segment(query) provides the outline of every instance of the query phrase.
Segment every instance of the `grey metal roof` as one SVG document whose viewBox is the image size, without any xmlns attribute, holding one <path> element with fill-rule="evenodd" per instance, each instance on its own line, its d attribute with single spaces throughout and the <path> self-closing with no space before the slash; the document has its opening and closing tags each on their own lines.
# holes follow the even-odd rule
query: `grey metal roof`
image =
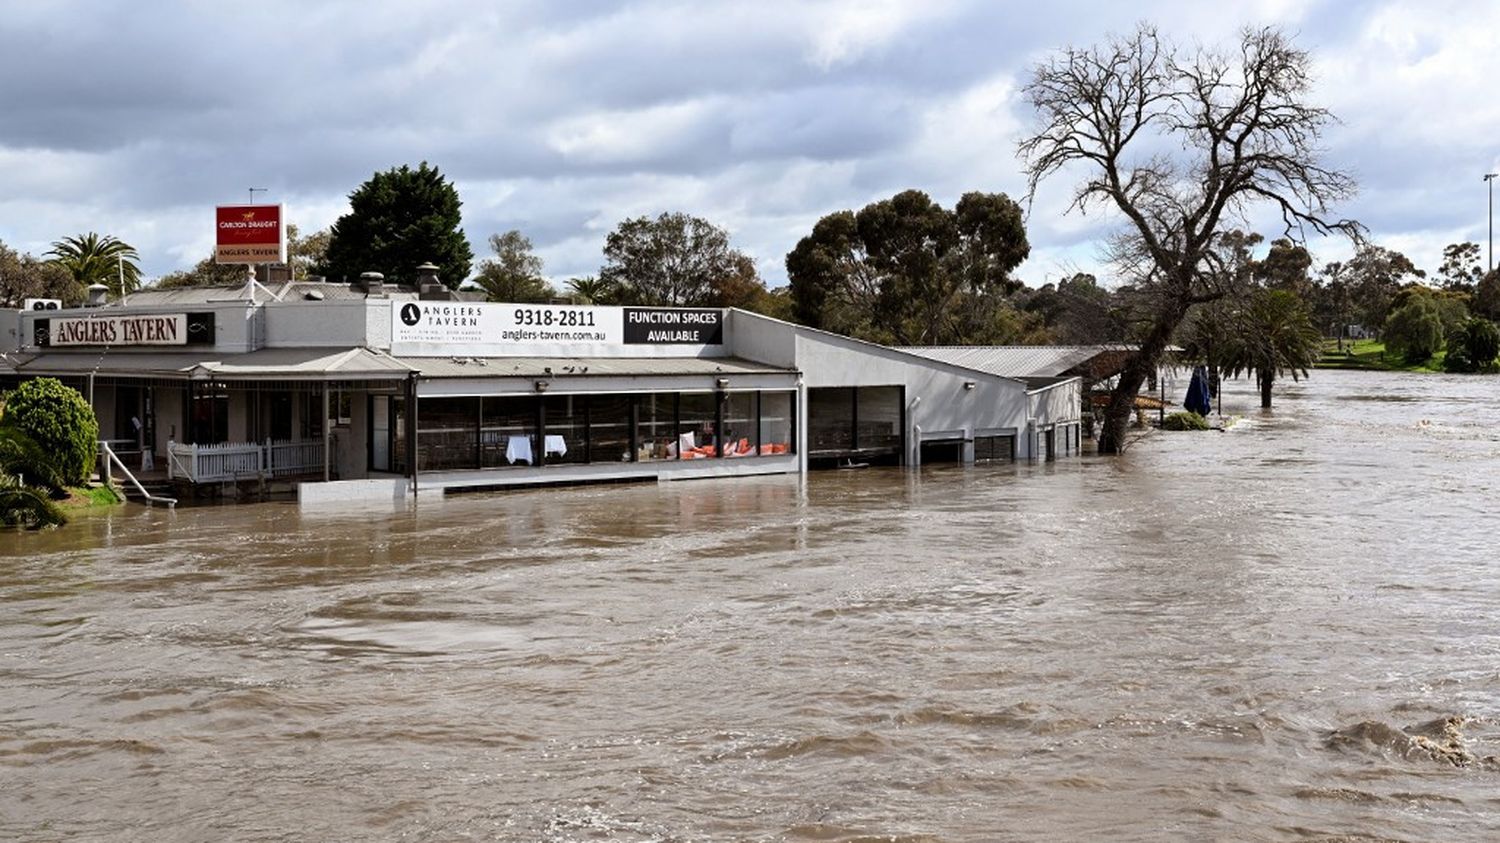
<svg viewBox="0 0 1500 843">
<path fill-rule="evenodd" d="M 371 380 L 404 379 L 412 370 L 385 354 L 365 348 L 271 348 L 236 354 L 215 353 L 211 350 L 163 352 L 127 351 L 50 351 L 14 357 L 16 371 L 22 374 L 82 375 L 92 373 L 103 375 L 169 378 L 174 379 L 209 378 L 225 380 L 256 379 L 354 379 Z"/>
<path fill-rule="evenodd" d="M 121 307 L 186 306 L 230 302 L 248 302 L 245 285 L 242 284 L 164 289 L 147 288 L 131 294 L 127 298 L 111 302 L 108 307 Z M 297 281 L 274 283 L 255 290 L 255 302 L 262 303 L 278 300 L 284 302 L 348 301 L 366 299 L 365 292 L 340 283 Z M 418 294 L 389 284 L 381 298 L 392 300 L 415 300 Z M 264 289 L 269 289 L 273 295 L 268 295 Z"/>
<path fill-rule="evenodd" d="M 902 350 L 932 359 L 997 375 L 1016 378 L 1059 377 L 1101 353 L 1113 351 L 1134 351 L 1136 346 L 1120 344 L 1069 346 L 935 346 L 903 347 Z"/>
<path fill-rule="evenodd" d="M 390 359 L 417 370 L 423 378 L 535 377 L 579 375 L 602 376 L 626 376 L 744 374 L 795 374 L 797 370 L 776 367 L 739 358 L 719 357 L 588 358 L 536 357 L 421 357 L 401 356 Z"/>
</svg>

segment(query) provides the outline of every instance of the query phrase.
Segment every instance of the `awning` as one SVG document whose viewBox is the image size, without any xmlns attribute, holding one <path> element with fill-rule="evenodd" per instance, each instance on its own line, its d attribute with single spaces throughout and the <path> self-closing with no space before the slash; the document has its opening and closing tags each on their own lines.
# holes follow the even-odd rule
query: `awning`
<svg viewBox="0 0 1500 843">
<path fill-rule="evenodd" d="M 404 380 L 413 370 L 387 355 L 367 348 L 272 348 L 237 354 L 219 354 L 211 351 L 193 352 L 151 352 L 102 350 L 78 351 L 50 351 L 13 357 L 17 374 L 34 375 L 132 377 L 180 380 L 254 381 L 267 380 Z"/>
<path fill-rule="evenodd" d="M 739 358 L 723 357 L 580 358 L 536 357 L 422 357 L 400 356 L 388 359 L 417 371 L 421 378 L 546 378 L 584 375 L 596 377 L 680 376 L 779 374 L 791 376 L 798 372 L 794 369 L 776 367 Z"/>
</svg>

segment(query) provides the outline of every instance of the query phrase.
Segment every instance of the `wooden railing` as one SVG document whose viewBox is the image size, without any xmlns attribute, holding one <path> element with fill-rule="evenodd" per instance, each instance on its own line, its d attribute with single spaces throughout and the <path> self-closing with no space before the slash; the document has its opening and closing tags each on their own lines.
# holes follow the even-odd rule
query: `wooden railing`
<svg viewBox="0 0 1500 843">
<path fill-rule="evenodd" d="M 324 465 L 324 443 L 320 440 L 294 442 L 267 439 L 264 443 L 224 443 L 207 445 L 168 443 L 167 469 L 169 478 L 187 480 L 193 483 L 207 483 L 266 477 L 283 477 L 321 472 Z"/>
</svg>

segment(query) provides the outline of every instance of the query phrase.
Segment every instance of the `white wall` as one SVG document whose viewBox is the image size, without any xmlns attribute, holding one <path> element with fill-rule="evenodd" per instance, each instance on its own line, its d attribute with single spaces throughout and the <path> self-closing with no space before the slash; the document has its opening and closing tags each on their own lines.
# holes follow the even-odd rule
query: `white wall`
<svg viewBox="0 0 1500 843">
<path fill-rule="evenodd" d="M 1073 379 L 1029 394 L 1028 399 L 1031 406 L 1031 415 L 1039 426 L 1076 422 L 1080 420 L 1081 410 L 1081 379 Z"/>
<path fill-rule="evenodd" d="M 368 312 L 372 309 L 371 305 L 389 305 L 388 301 L 367 303 L 365 299 L 352 301 L 322 302 L 295 301 L 272 302 L 265 305 L 265 346 L 270 347 L 311 347 L 330 346 L 345 347 L 366 345 L 372 325 Z M 389 309 L 384 311 L 387 322 L 385 332 L 389 334 Z"/>
</svg>

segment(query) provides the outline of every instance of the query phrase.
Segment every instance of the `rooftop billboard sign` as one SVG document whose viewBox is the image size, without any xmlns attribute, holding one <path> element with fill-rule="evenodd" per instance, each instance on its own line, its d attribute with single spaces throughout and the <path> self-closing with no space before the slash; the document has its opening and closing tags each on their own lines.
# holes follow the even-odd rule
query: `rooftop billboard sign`
<svg viewBox="0 0 1500 843">
<path fill-rule="evenodd" d="M 724 338 L 724 311 L 716 308 L 670 308 L 480 303 L 439 301 L 392 302 L 392 354 L 410 356 L 580 356 L 615 357 L 714 356 L 722 353 Z"/>
<path fill-rule="evenodd" d="M 265 264 L 285 262 L 285 234 L 283 222 L 283 205 L 232 205 L 216 207 L 216 241 L 215 262 L 219 264 Z"/>
</svg>

